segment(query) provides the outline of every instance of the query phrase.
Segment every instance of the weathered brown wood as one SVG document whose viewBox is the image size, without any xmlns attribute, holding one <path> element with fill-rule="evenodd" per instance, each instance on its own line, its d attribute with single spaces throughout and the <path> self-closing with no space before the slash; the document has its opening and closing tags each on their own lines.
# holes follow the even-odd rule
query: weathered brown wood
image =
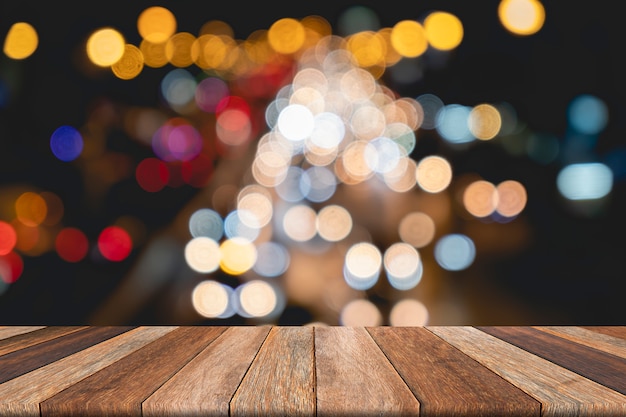
<svg viewBox="0 0 626 417">
<path fill-rule="evenodd" d="M 17 351 L 6 354 L 0 357 L 0 383 L 4 382 L 79 351 L 93 345 L 132 329 L 132 327 L 126 326 L 104 326 L 102 327 L 91 327 L 68 334 L 62 337 L 57 338 Z"/>
<path fill-rule="evenodd" d="M 581 344 L 603 351 L 622 358 L 626 358 L 626 339 L 623 339 L 599 333 L 594 332 L 585 328 L 574 326 L 533 326 L 534 328 L 569 340 Z"/>
<path fill-rule="evenodd" d="M 502 377 L 538 400 L 542 403 L 542 416 L 577 416 L 581 417 L 602 416 L 619 416 L 626 415 L 626 396 L 538 356 L 530 353 L 503 340 L 469 326 L 427 326 L 428 329 Z"/>
<path fill-rule="evenodd" d="M 580 326 L 586 329 L 596 332 L 623 339 L 626 339 L 626 326 Z"/>
<path fill-rule="evenodd" d="M 497 327 L 485 326 L 478 329 L 504 340 L 521 348 L 542 357 L 621 393 L 626 395 L 626 360 L 617 356 L 546 333 L 530 327 L 501 326 Z"/>
<path fill-rule="evenodd" d="M 272 328 L 236 392 L 233 397 L 230 404 L 230 416 L 274 416 L 278 415 L 289 416 L 315 416 L 315 380 L 313 327 L 307 327 L 286 326 Z"/>
<path fill-rule="evenodd" d="M 148 398 L 142 404 L 143 416 L 162 416 L 167 417 L 200 415 L 205 416 L 229 416 L 229 403 L 270 330 L 271 326 L 241 326 L 228 329 Z"/>
<path fill-rule="evenodd" d="M 420 415 L 420 404 L 364 327 L 330 327 L 315 327 L 315 347 L 317 386 L 317 415 L 323 416 L 374 415 L 397 416 Z"/>
<path fill-rule="evenodd" d="M 190 326 L 177 328 L 164 336 L 133 352 L 107 367 L 75 384 L 40 404 L 42 417 L 51 416 L 79 416 L 83 417 L 111 415 L 118 416 L 141 416 L 141 403 L 226 329 L 222 327 L 196 327 Z"/>
<path fill-rule="evenodd" d="M 40 417 L 39 404 L 49 398 L 99 370 L 114 363 L 125 356 L 173 330 L 176 326 L 152 326 L 137 328 L 111 338 L 100 343 L 37 369 L 0 385 L 0 416 L 9 417 Z"/>
<path fill-rule="evenodd" d="M 373 338 L 411 390 L 420 403 L 420 416 L 540 416 L 541 404 L 536 400 L 445 341 L 422 327 L 377 327 L 368 329 Z"/>
<path fill-rule="evenodd" d="M 0 326 L 0 340 L 29 332 L 44 328 L 45 326 Z"/>
<path fill-rule="evenodd" d="M 52 326 L 35 330 L 35 331 L 24 333 L 8 338 L 0 340 L 0 356 L 18 350 L 71 333 L 80 330 L 87 328 L 87 326 Z"/>
<path fill-rule="evenodd" d="M 602 326 L 600 331 L 588 326 L 473 327 L 316 327 L 245 326 L 231 327 L 171 326 L 115 327 L 63 326 L 24 326 L 14 335 L 8 327 L 0 327 L 0 331 L 13 334 L 0 342 L 0 379 L 0 416 L 71 416 L 138 415 L 155 416 L 258 415 L 399 415 L 446 416 L 537 415 L 539 402 L 542 416 L 626 416 L 626 396 L 609 383 L 620 383 L 623 372 L 625 338 L 619 337 L 620 327 Z M 108 334 L 104 329 L 117 329 Z"/>
</svg>

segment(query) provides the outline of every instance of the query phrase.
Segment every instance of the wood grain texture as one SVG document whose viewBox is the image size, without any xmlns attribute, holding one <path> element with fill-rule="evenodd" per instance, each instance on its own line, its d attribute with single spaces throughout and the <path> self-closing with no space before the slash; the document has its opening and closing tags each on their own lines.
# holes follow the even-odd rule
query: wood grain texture
<svg viewBox="0 0 626 417">
<path fill-rule="evenodd" d="M 514 416 L 539 416 L 541 406 L 539 402 L 459 350 L 424 328 L 418 327 L 377 327 L 367 329 L 386 356 L 420 402 L 420 416 L 465 416 L 469 417 Z"/>
<path fill-rule="evenodd" d="M 560 417 L 573 416 L 585 417 L 598 416 L 626 416 L 626 396 L 559 366 L 554 363 L 519 348 L 489 334 L 468 326 L 449 327 L 443 326 L 428 326 L 427 329 L 442 338 L 502 377 L 538 400 L 542 403 L 542 416 L 551 417 L 556 416 Z"/>
<path fill-rule="evenodd" d="M 0 356 L 17 350 L 23 349 L 27 347 L 71 333 L 80 330 L 87 328 L 87 326 L 52 326 L 35 330 L 35 331 L 24 333 L 8 338 L 0 340 Z"/>
<path fill-rule="evenodd" d="M 626 326 L 580 326 L 586 329 L 596 332 L 623 339 L 626 339 Z"/>
<path fill-rule="evenodd" d="M 63 337 L 57 338 L 17 351 L 0 356 L 0 383 L 4 382 L 21 375 L 70 355 L 88 347 L 125 332 L 133 328 L 126 326 L 104 326 L 102 327 L 91 327 L 71 333 Z"/>
<path fill-rule="evenodd" d="M 420 416 L 549 416 L 626 417 L 626 395 L 608 384 L 624 381 L 624 342 L 618 327 L 558 326 L 499 327 L 445 326 L 410 327 L 266 326 L 139 326 L 118 327 L 64 326 L 21 327 L 16 334 L 0 327 L 9 337 L 0 340 L 0 379 L 0 417 L 95 416 L 231 416 L 251 415 Z"/>
<path fill-rule="evenodd" d="M 626 358 L 626 339 L 623 339 L 601 333 L 597 333 L 581 327 L 571 326 L 533 326 L 537 329 L 569 340 L 581 344 L 603 351 L 622 358 Z"/>
<path fill-rule="evenodd" d="M 231 401 L 230 410 L 230 416 L 274 416 L 278 415 L 293 416 L 315 416 L 315 391 L 314 342 L 313 327 L 307 327 L 286 326 L 272 328 Z"/>
<path fill-rule="evenodd" d="M 229 403 L 270 330 L 270 326 L 232 327 L 227 330 L 142 403 L 143 416 L 159 416 L 168 417 L 201 415 L 204 416 L 229 416 Z"/>
<path fill-rule="evenodd" d="M 152 327 L 140 327 L 111 338 L 100 343 L 30 372 L 0 385 L 0 416 L 27 417 L 40 417 L 39 404 L 45 400 L 109 365 L 173 330 L 176 326 L 154 326 Z"/>
<path fill-rule="evenodd" d="M 37 330 L 47 326 L 0 326 L 0 340 L 22 334 Z"/>
<path fill-rule="evenodd" d="M 402 379 L 366 330 L 362 327 L 330 327 L 315 327 L 315 346 L 317 389 L 317 415 L 322 416 L 378 415 L 391 416 L 420 416 L 420 404 Z"/>
<path fill-rule="evenodd" d="M 141 416 L 141 403 L 226 329 L 223 327 L 179 327 L 160 338 L 133 352 L 107 367 L 64 390 L 40 404 L 42 417 L 51 416 L 102 416 L 106 415 L 123 416 Z"/>
<path fill-rule="evenodd" d="M 517 327 L 511 326 L 493 327 L 477 327 L 483 331 L 504 340 L 521 348 L 542 357 L 621 393 L 626 395 L 626 360 L 617 356 L 546 333 L 530 327 Z"/>
</svg>

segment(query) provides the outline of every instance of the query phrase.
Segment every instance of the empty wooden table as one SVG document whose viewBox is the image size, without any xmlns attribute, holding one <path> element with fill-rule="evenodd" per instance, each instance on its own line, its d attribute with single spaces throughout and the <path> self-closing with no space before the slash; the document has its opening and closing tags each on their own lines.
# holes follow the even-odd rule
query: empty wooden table
<svg viewBox="0 0 626 417">
<path fill-rule="evenodd" d="M 427 326 L 423 327 L 259 326 L 0 326 L 0 416 L 181 416 L 236 415 L 298 416 L 302 415 L 355 416 L 626 416 L 626 326 L 539 326 L 515 327 Z"/>
</svg>

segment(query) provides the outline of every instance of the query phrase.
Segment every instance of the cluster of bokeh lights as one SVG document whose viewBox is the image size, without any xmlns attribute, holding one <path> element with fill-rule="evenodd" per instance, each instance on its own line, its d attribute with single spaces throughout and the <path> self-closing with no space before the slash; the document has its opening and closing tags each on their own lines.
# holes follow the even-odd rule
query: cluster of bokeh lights
<svg viewBox="0 0 626 417">
<path fill-rule="evenodd" d="M 511 222 L 524 211 L 528 198 L 525 186 L 514 178 L 496 183 L 477 177 L 466 177 L 460 192 L 450 190 L 455 181 L 454 167 L 443 153 L 414 157 L 421 132 L 435 132 L 451 152 L 461 152 L 478 143 L 491 141 L 507 146 L 497 140 L 520 131 L 514 112 L 507 103 L 446 103 L 430 91 L 415 97 L 402 97 L 383 84 L 383 74 L 402 82 L 410 78 L 400 65 L 434 50 L 444 54 L 457 48 L 465 37 L 462 22 L 450 12 L 433 11 L 420 20 L 403 20 L 392 27 L 375 30 L 348 30 L 359 19 L 344 19 L 345 38 L 332 33 L 329 23 L 320 16 L 278 19 L 269 29 L 254 32 L 245 40 L 236 40 L 228 23 L 209 20 L 198 35 L 177 31 L 176 16 L 164 6 L 147 7 L 137 18 L 140 45 L 128 44 L 123 34 L 111 26 L 97 29 L 86 39 L 85 53 L 90 63 L 122 80 L 133 80 L 148 68 L 170 67 L 157 89 L 166 109 L 128 109 L 124 128 L 128 136 L 152 151 L 152 155 L 135 162 L 134 179 L 143 192 L 154 193 L 184 184 L 200 189 L 209 186 L 216 160 L 237 160 L 252 143 L 255 153 L 244 179 L 238 186 L 233 210 L 222 211 L 208 205 L 193 211 L 188 220 L 189 238 L 183 246 L 185 265 L 197 274 L 198 281 L 188 298 L 199 317 L 215 320 L 239 315 L 250 320 L 275 321 L 293 296 L 284 278 L 301 261 L 303 253 L 323 263 L 328 253 L 339 253 L 342 261 L 333 274 L 341 280 L 330 292 L 342 286 L 350 295 L 335 306 L 339 325 L 423 325 L 429 321 L 428 307 L 411 292 L 425 279 L 425 254 L 431 251 L 435 263 L 445 271 L 461 271 L 472 266 L 478 252 L 474 241 L 466 234 L 440 227 L 440 220 L 431 212 L 414 209 L 404 212 L 391 233 L 397 240 L 381 244 L 367 229 L 372 225 L 360 223 L 359 215 L 339 197 L 353 189 L 381 199 L 390 194 L 456 195 L 465 215 L 484 222 Z M 135 248 L 131 231 L 120 224 L 107 225 L 93 238 L 75 226 L 63 224 L 63 202 L 55 193 L 30 190 L 3 198 L 0 225 L 0 276 L 7 285 L 17 280 L 25 267 L 22 256 L 35 256 L 52 249 L 66 262 L 77 263 L 89 258 L 114 262 L 126 260 Z M 556 179 L 559 192 L 569 201 L 601 200 L 611 192 L 613 178 L 610 163 L 571 156 Z M 596 97 L 585 95 L 573 100 L 567 115 L 573 141 L 591 144 L 609 120 L 606 105 Z M 501 23 L 513 36 L 529 36 L 540 30 L 546 17 L 542 4 L 535 0 L 501 0 L 497 13 Z M 88 159 L 91 138 L 88 130 L 62 124 L 49 136 L 51 155 L 66 164 Z M 25 59 L 37 50 L 38 34 L 27 22 L 17 22 L 5 37 L 4 54 L 15 60 Z M 564 153 L 555 138 L 529 137 L 524 152 L 536 162 L 548 164 Z M 383 282 L 400 296 L 385 316 L 366 294 Z M 220 277 L 236 277 L 238 286 L 227 285 Z M 367 9 L 356 7 L 351 12 L 363 19 Z M 267 101 L 262 108 L 255 104 L 260 97 Z M 254 119 L 261 112 L 264 126 Z"/>
<path fill-rule="evenodd" d="M 122 261 L 127 258 L 133 247 L 132 238 L 126 229 L 118 225 L 107 226 L 92 240 L 79 228 L 65 225 L 63 221 L 65 208 L 62 199 L 54 192 L 15 189 L 4 194 L 0 202 L 0 209 L 4 217 L 12 218 L 11 221 L 0 220 L 0 277 L 4 283 L 11 284 L 21 277 L 25 266 L 24 257 L 36 257 L 53 250 L 62 260 L 71 263 L 78 263 L 89 257 L 114 262 Z"/>
</svg>

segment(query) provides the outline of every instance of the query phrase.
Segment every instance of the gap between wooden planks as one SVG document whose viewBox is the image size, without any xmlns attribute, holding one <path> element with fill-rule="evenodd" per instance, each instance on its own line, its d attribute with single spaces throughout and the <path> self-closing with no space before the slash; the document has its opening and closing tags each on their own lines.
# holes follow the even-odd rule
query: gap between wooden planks
<svg viewBox="0 0 626 417">
<path fill-rule="evenodd" d="M 0 346 L 11 344 L 12 364 L 19 364 L 20 355 L 33 361 L 33 352 L 44 352 L 46 344 L 64 348 L 65 356 L 51 353 L 25 373 L 15 365 L 7 382 L 0 385 L 0 415 L 21 415 L 17 411 L 41 416 L 140 415 L 163 416 L 218 415 L 411 415 L 434 416 L 626 415 L 626 400 L 619 384 L 621 374 L 597 373 L 592 363 L 581 369 L 568 369 L 580 365 L 591 346 L 596 360 L 609 361 L 620 370 L 626 361 L 614 353 L 622 347 L 623 340 L 602 332 L 598 342 L 594 342 L 594 334 L 569 328 L 379 327 L 282 327 L 278 326 L 238 327 L 181 327 L 107 329 L 89 328 L 38 328 L 0 340 Z M 551 346 L 571 352 L 569 362 L 556 363 L 542 357 Z M 69 350 L 68 339 L 84 341 L 81 349 Z M 116 340 L 129 340 L 131 334 L 137 341 L 132 349 Z M 72 370 L 82 370 L 82 377 L 71 379 Z M 28 334 L 38 343 L 28 342 Z M 93 363 L 85 370 L 85 360 Z M 40 384 L 48 388 L 32 390 Z"/>
</svg>

